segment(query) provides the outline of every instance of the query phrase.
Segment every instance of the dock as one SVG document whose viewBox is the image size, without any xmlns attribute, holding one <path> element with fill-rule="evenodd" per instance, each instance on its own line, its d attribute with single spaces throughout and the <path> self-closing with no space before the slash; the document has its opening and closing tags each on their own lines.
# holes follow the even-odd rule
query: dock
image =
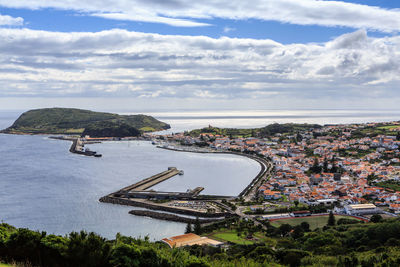
<svg viewBox="0 0 400 267">
<path fill-rule="evenodd" d="M 84 149 L 84 144 L 85 144 L 82 138 L 78 138 L 71 140 L 72 142 L 72 144 L 69 151 L 72 153 L 88 156 L 101 157 L 102 155 L 97 153 L 97 152 L 89 150 L 90 149 Z"/>
<path fill-rule="evenodd" d="M 120 192 L 139 191 L 143 191 L 170 178 L 174 176 L 179 174 L 181 172 L 175 167 L 169 167 L 168 170 L 157 174 L 150 177 L 142 180 L 132 185 L 126 187 L 120 190 Z"/>
<path fill-rule="evenodd" d="M 169 167 L 168 170 L 164 171 L 125 187 L 115 192 L 100 198 L 100 202 L 138 207 L 150 210 L 165 211 L 166 213 L 133 210 L 129 214 L 173 221 L 186 222 L 195 222 L 194 218 L 190 219 L 185 217 L 174 215 L 175 214 L 181 214 L 203 218 L 200 223 L 205 223 L 214 222 L 235 215 L 219 203 L 215 201 L 204 198 L 198 199 L 199 195 L 204 189 L 204 187 L 197 187 L 193 189 L 189 189 L 185 192 L 166 192 L 153 190 L 150 188 L 177 175 L 184 175 L 183 171 L 179 170 L 175 167 Z M 212 219 L 204 219 L 206 218 L 214 218 Z"/>
<path fill-rule="evenodd" d="M 150 199 L 190 199 L 198 195 L 199 193 L 205 189 L 202 187 L 197 187 L 192 190 L 188 190 L 185 192 L 165 192 L 150 190 L 146 190 L 152 187 L 177 175 L 183 172 L 175 167 L 169 167 L 167 170 L 144 179 L 136 183 L 123 188 L 109 195 L 115 197 L 133 198 Z"/>
</svg>

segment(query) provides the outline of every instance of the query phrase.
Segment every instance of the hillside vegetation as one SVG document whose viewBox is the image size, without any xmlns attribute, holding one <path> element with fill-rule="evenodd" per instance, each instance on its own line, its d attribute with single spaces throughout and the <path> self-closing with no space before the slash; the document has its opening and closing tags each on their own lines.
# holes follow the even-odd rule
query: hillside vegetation
<svg viewBox="0 0 400 267">
<path fill-rule="evenodd" d="M 307 222 L 294 226 L 283 224 L 278 227 L 268 226 L 268 230 L 264 232 L 249 222 L 243 221 L 236 222 L 238 234 L 220 235 L 225 231 L 231 231 L 232 222 L 221 225 L 222 229 L 216 229 L 221 238 L 231 240 L 231 245 L 226 249 L 207 246 L 196 246 L 181 248 L 170 248 L 161 242 L 150 242 L 148 238 L 140 239 L 124 236 L 117 234 L 115 240 L 108 240 L 94 233 L 80 232 L 74 232 L 64 236 L 59 236 L 21 228 L 16 228 L 4 223 L 0 223 L 0 262 L 28 262 L 33 266 L 55 267 L 82 266 L 104 267 L 109 266 L 129 267 L 134 266 L 153 267 L 160 266 L 170 267 L 175 266 L 189 267 L 233 266 L 237 267 L 268 266 L 339 266 L 343 267 L 352 266 L 400 266 L 400 220 L 394 219 L 373 223 L 355 223 L 339 224 L 331 226 L 311 230 Z M 252 232 L 255 236 L 260 237 L 259 242 L 243 242 L 247 232 Z M 258 229 L 255 235 L 254 227 Z"/>
<path fill-rule="evenodd" d="M 237 137 L 267 137 L 272 136 L 276 134 L 294 134 L 301 131 L 317 128 L 321 128 L 323 126 L 316 124 L 300 124 L 290 123 L 282 124 L 274 123 L 261 128 L 242 129 L 238 128 L 226 128 L 208 127 L 200 129 L 196 129 L 189 132 L 188 135 L 193 136 L 198 136 L 202 133 L 208 133 L 210 134 L 227 136 L 236 138 Z"/>
<path fill-rule="evenodd" d="M 169 125 L 150 116 L 142 115 L 120 115 L 111 113 L 95 112 L 86 110 L 67 108 L 47 108 L 43 109 L 30 110 L 24 113 L 16 120 L 12 126 L 2 131 L 4 133 L 27 134 L 87 134 L 98 137 L 109 136 L 115 136 L 119 137 L 128 136 L 136 136 L 145 131 L 157 131 L 171 128 Z"/>
</svg>

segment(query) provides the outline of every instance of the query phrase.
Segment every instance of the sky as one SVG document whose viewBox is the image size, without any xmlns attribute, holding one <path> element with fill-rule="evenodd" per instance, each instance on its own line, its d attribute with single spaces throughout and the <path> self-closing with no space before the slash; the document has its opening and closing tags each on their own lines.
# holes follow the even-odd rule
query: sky
<svg viewBox="0 0 400 267">
<path fill-rule="evenodd" d="M 35 0 L 0 0 L 0 109 L 23 109 L 59 106 L 85 108 L 99 110 L 178 110 L 182 109 L 207 110 L 228 109 L 235 110 L 258 109 L 311 109 L 328 108 L 398 109 L 400 98 L 400 2 L 392 0 L 336 1 L 310 0 L 206 0 L 198 1 L 176 0 L 61 0 L 57 1 Z"/>
</svg>

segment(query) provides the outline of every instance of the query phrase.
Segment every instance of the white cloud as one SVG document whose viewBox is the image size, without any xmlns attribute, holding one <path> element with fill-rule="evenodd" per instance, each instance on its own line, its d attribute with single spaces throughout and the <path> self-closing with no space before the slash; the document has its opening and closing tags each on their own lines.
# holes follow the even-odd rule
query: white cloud
<svg viewBox="0 0 400 267">
<path fill-rule="evenodd" d="M 235 28 L 227 27 L 227 26 L 223 28 L 223 32 L 226 33 L 227 33 L 237 30 Z"/>
<path fill-rule="evenodd" d="M 20 17 L 13 17 L 6 15 L 1 15 L 0 13 L 0 26 L 19 26 L 23 25 L 24 19 Z"/>
<path fill-rule="evenodd" d="M 129 21 L 133 21 L 150 22 L 168 24 L 166 25 L 181 27 L 195 27 L 210 26 L 210 24 L 197 22 L 183 19 L 170 18 L 166 17 L 159 16 L 155 16 L 151 14 L 143 15 L 135 14 L 135 16 L 131 16 L 127 14 L 121 13 L 95 13 L 90 15 L 109 19 Z"/>
<path fill-rule="evenodd" d="M 340 36 L 329 42 L 322 44 L 295 44 L 285 45 L 269 40 L 244 39 L 223 37 L 215 38 L 200 36 L 179 36 L 132 32 L 122 30 L 70 33 L 39 31 L 26 29 L 10 29 L 2 28 L 0 34 L 0 96 L 75 97 L 139 97 L 154 98 L 171 97 L 175 98 L 243 99 L 276 97 L 282 99 L 294 96 L 298 99 L 318 99 L 322 97 L 342 98 L 347 97 L 389 96 L 398 95 L 397 91 L 400 85 L 400 37 L 371 38 L 362 30 Z"/>
<path fill-rule="evenodd" d="M 137 0 L 128 1 L 124 0 L 71 0 L 67 1 L 25 0 L 14 1 L 0 0 L 0 6 L 15 8 L 29 8 L 33 9 L 48 8 L 54 8 L 68 10 L 74 10 L 91 15 L 121 20 L 129 20 L 164 23 L 176 26 L 204 26 L 208 24 L 195 21 L 197 19 L 222 18 L 241 20 L 251 19 L 272 20 L 287 23 L 305 25 L 340 26 L 355 28 L 363 28 L 387 32 L 398 32 L 400 28 L 400 9 L 388 9 L 353 3 L 338 1 L 304 0 L 254 0 L 250 1 L 236 0 L 206 0 L 198 1 L 176 0 L 149 0 L 145 1 Z"/>
</svg>

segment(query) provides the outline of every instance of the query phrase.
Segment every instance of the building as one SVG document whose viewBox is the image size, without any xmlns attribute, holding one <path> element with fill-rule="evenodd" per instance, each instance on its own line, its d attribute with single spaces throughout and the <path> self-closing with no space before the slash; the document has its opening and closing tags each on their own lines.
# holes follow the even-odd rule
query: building
<svg viewBox="0 0 400 267">
<path fill-rule="evenodd" d="M 355 204 L 353 205 L 345 205 L 344 208 L 346 214 L 351 215 L 364 215 L 380 213 L 382 211 L 373 204 Z"/>
<path fill-rule="evenodd" d="M 280 214 L 272 214 L 260 216 L 265 220 L 280 219 L 285 218 L 289 218 L 292 216 L 288 213 L 284 213 Z"/>
<path fill-rule="evenodd" d="M 264 199 L 269 200 L 276 200 L 281 198 L 282 196 L 280 191 L 273 191 L 266 189 L 268 190 L 264 190 L 263 195 L 264 193 Z"/>
<path fill-rule="evenodd" d="M 220 242 L 206 237 L 202 237 L 192 233 L 191 233 L 186 234 L 162 239 L 161 241 L 165 243 L 170 247 L 172 248 L 177 247 L 187 246 L 198 245 L 209 245 L 217 247 L 223 245 L 223 242 Z"/>
<path fill-rule="evenodd" d="M 304 211 L 293 211 L 292 214 L 293 217 L 300 217 L 311 216 L 311 215 L 310 211 L 306 210 L 302 210 Z"/>
<path fill-rule="evenodd" d="M 321 204 L 325 206 L 330 206 L 334 205 L 337 201 L 336 199 L 320 199 L 315 201 L 318 203 L 319 206 Z"/>
</svg>

